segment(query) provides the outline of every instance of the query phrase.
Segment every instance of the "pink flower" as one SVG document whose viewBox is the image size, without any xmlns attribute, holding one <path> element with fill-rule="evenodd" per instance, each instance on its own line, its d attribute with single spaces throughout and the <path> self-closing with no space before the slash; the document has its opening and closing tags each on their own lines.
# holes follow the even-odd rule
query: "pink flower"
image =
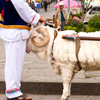
<svg viewBox="0 0 100 100">
<path fill-rule="evenodd" d="M 79 18 L 75 16 L 72 18 L 75 20 L 79 20 Z"/>
</svg>

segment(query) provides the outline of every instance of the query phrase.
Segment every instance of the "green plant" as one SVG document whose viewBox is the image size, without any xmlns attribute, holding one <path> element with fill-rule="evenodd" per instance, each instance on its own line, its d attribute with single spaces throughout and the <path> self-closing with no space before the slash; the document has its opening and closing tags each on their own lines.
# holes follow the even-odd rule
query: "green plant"
<svg viewBox="0 0 100 100">
<path fill-rule="evenodd" d="M 88 25 L 89 26 L 85 26 L 82 22 L 79 22 L 79 20 L 73 19 L 69 19 L 67 24 L 65 25 L 64 30 L 75 30 L 77 32 L 83 31 L 87 32 L 91 32 L 100 31 L 100 15 L 96 15 L 94 16 L 89 20 Z"/>
<path fill-rule="evenodd" d="M 78 29 L 76 29 L 79 33 L 79 31 L 83 31 L 85 29 L 85 25 L 81 22 L 78 21 L 80 20 L 73 19 L 69 19 L 68 22 L 67 26 L 76 27 Z"/>
<path fill-rule="evenodd" d="M 100 28 L 96 29 L 98 28 L 94 28 L 88 27 L 86 31 L 87 32 L 91 32 L 100 31 Z"/>
<path fill-rule="evenodd" d="M 64 29 L 65 30 L 76 30 L 74 31 L 79 32 L 79 29 L 76 27 L 69 26 L 65 26 Z"/>
<path fill-rule="evenodd" d="M 73 19 L 69 19 L 68 22 L 68 26 L 76 27 L 81 28 L 85 27 L 83 26 L 85 25 L 81 22 L 78 21 L 80 20 Z"/>
<path fill-rule="evenodd" d="M 98 30 L 100 27 L 100 15 L 94 15 L 88 22 L 89 27 L 94 28 L 96 28 Z"/>
</svg>

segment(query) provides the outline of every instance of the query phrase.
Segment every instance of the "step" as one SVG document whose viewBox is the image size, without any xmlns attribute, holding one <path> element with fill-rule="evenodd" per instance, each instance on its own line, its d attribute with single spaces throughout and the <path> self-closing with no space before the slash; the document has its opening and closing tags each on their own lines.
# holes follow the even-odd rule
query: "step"
<svg viewBox="0 0 100 100">
<path fill-rule="evenodd" d="M 62 92 L 62 83 L 56 83 L 42 82 L 22 82 L 22 86 L 21 89 L 24 93 L 33 94 L 60 94 L 61 96 Z M 100 95 L 100 83 L 72 83 L 71 94 L 74 95 Z M 2 80 L 2 83 L 0 80 L 0 94 L 4 94 L 5 92 L 5 84 Z"/>
</svg>

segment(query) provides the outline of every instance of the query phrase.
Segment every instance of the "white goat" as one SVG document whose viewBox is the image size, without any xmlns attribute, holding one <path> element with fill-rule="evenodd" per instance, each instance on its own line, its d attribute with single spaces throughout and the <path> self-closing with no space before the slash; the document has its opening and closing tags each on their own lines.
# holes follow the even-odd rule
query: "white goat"
<svg viewBox="0 0 100 100">
<path fill-rule="evenodd" d="M 28 38 L 27 47 L 27 52 L 33 51 L 38 57 L 39 58 L 44 60 L 46 59 L 50 62 L 52 67 L 56 72 L 57 74 L 61 74 L 62 75 L 63 85 L 63 93 L 61 97 L 61 100 L 68 100 L 68 98 L 70 95 L 70 88 L 72 79 L 75 74 L 74 69 L 78 66 L 77 64 L 76 51 L 75 47 L 76 49 L 75 41 L 64 39 L 62 39 L 62 34 L 71 34 L 76 32 L 74 31 L 64 31 L 58 32 L 58 34 L 56 38 L 56 33 L 55 29 L 48 27 L 43 26 L 36 28 L 31 31 L 31 35 L 29 39 Z M 82 69 L 87 70 L 100 70 L 100 42 L 98 41 L 81 41 L 80 44 L 81 45 L 80 48 L 78 56 L 79 59 L 78 59 L 81 65 Z M 100 34 L 100 31 L 99 33 L 96 34 Z M 83 35 L 82 33 L 79 34 Z"/>
</svg>

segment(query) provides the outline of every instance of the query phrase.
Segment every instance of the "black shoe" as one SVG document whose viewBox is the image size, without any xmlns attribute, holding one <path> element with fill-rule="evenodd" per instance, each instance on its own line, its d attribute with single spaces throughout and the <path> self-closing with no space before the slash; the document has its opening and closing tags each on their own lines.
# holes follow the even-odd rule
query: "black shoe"
<svg viewBox="0 0 100 100">
<path fill-rule="evenodd" d="M 7 100 L 31 100 L 33 99 L 29 97 L 25 94 L 22 95 L 14 98 L 9 99 L 8 97 Z"/>
</svg>

